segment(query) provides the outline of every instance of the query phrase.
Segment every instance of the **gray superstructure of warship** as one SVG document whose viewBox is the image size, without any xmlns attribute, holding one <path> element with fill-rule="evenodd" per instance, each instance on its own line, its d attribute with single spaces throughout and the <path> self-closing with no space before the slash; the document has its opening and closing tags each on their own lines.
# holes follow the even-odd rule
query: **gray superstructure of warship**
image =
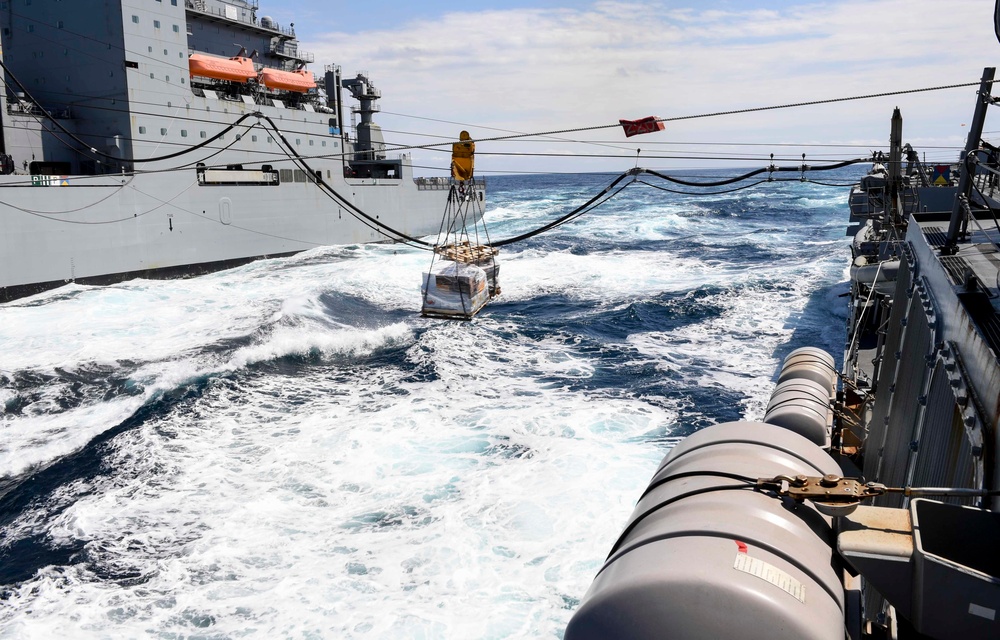
<svg viewBox="0 0 1000 640">
<path fill-rule="evenodd" d="M 922 166 L 918 152 L 903 143 L 901 113 L 892 114 L 889 154 L 881 154 L 850 196 L 852 257 L 847 338 L 841 369 L 828 353 L 810 346 L 794 350 L 784 360 L 762 421 L 716 424 L 685 438 L 664 458 L 568 626 L 565 640 L 658 638 L 794 640 L 1000 638 L 1000 288 L 1000 150 L 981 139 L 987 111 L 999 101 L 991 96 L 995 69 L 984 70 L 966 146 L 957 165 Z"/>
<path fill-rule="evenodd" d="M 0 303 L 71 282 L 102 284 L 134 277 L 169 277 L 223 269 L 262 257 L 287 255 L 324 245 L 403 240 L 437 232 L 449 192 L 447 178 L 414 178 L 410 156 L 389 157 L 380 127 L 372 121 L 381 94 L 365 73 L 343 79 L 340 66 L 328 64 L 319 80 L 305 68 L 315 56 L 300 49 L 292 24 L 283 26 L 259 12 L 257 0 L 1 0 L 0 8 L 3 78 L 0 118 Z M 341 90 L 346 88 L 359 104 L 345 107 Z M 475 182 L 475 197 L 482 199 L 486 185 Z"/>
</svg>

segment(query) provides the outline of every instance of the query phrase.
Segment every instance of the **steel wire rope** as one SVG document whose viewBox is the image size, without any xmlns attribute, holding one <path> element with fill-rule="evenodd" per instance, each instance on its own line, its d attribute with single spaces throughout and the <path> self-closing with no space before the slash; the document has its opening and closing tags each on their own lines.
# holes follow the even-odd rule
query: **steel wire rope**
<svg viewBox="0 0 1000 640">
<path fill-rule="evenodd" d="M 755 170 L 723 181 L 699 182 L 683 181 L 649 169 L 635 168 L 624 173 L 619 176 L 601 192 L 583 205 L 563 216 L 533 231 L 510 238 L 496 242 L 492 246 L 503 246 L 527 239 L 573 220 L 586 212 L 591 205 L 598 206 L 617 195 L 626 187 L 638 181 L 638 175 L 645 173 L 656 176 L 669 181 L 692 186 L 722 186 L 735 183 L 761 173 L 775 171 L 802 171 L 803 167 L 779 167 L 772 165 L 767 168 Z M 839 163 L 809 167 L 808 170 L 833 170 L 861 162 L 867 162 L 869 159 L 854 159 Z M 597 205 L 593 204 L 629 175 L 634 177 L 633 181 L 623 186 Z"/>
<path fill-rule="evenodd" d="M 237 138 L 223 146 L 218 148 L 213 152 L 206 156 L 168 169 L 134 171 L 132 173 L 146 175 L 171 171 L 180 171 L 185 170 L 203 163 L 207 160 L 216 156 L 232 148 L 236 143 L 241 141 L 240 136 L 248 134 L 255 129 L 261 128 L 258 121 L 249 126 L 243 134 L 237 134 Z M 213 167 L 226 165 L 219 165 L 210 165 Z"/>
<path fill-rule="evenodd" d="M 865 148 L 872 145 L 836 145 L 788 143 L 713 143 L 645 141 L 650 145 L 672 145 L 685 146 L 689 145 L 730 146 L 783 146 L 803 148 L 825 147 Z M 617 158 L 624 157 L 619 154 L 569 154 L 518 152 L 480 152 L 480 155 L 539 157 L 576 157 Z M 733 154 L 721 155 L 703 155 L 658 155 L 645 157 L 657 159 L 692 159 L 758 161 L 758 157 L 744 157 Z M 420 132 L 385 130 L 407 136 L 431 137 L 451 140 L 450 136 L 439 135 Z M 342 152 L 317 154 L 313 157 L 330 159 L 351 155 L 351 152 Z M 204 124 L 204 118 L 188 116 L 173 115 L 171 120 L 181 120 Z M 88 109 L 125 113 L 125 109 L 91 105 L 87 105 Z M 146 115 L 159 117 L 163 114 L 148 111 L 130 110 L 131 115 Z M 434 148 L 430 145 L 425 145 L 419 148 L 435 153 L 447 153 L 447 150 Z M 570 144 L 589 144 L 589 141 L 554 139 L 553 140 Z M 292 132 L 307 135 L 316 135 L 309 130 L 286 129 L 286 133 Z M 162 107 L 161 103 L 156 103 L 133 100 L 130 105 L 141 104 Z M 161 140 L 158 144 L 181 146 L 182 143 Z M 545 142 L 546 140 L 521 139 L 520 142 Z M 268 152 L 248 149 L 248 153 L 259 154 Z M 828 157 L 833 154 L 812 154 L 812 157 Z M 958 149 L 958 147 L 925 147 L 937 149 Z M 74 96 L 78 94 L 48 91 L 52 93 Z M 74 150 L 78 150 L 61 139 L 61 143 Z M 403 150 L 411 147 L 400 145 L 396 149 Z M 612 147 L 630 151 L 632 147 Z M 793 158 L 780 158 L 777 160 L 793 160 Z M 94 99 L 109 99 L 93 96 Z M 50 129 L 45 129 L 51 133 L 55 133 Z M 211 113 L 210 109 L 204 112 Z"/>
<path fill-rule="evenodd" d="M 511 238 L 494 242 L 492 246 L 497 247 L 510 245 L 530 238 L 565 224 L 601 205 L 617 195 L 632 183 L 627 183 L 613 192 L 610 191 L 628 176 L 634 174 L 634 169 L 620 175 L 599 193 L 579 207 L 559 218 L 536 229 Z"/>
<path fill-rule="evenodd" d="M 705 114 L 664 118 L 657 118 L 657 122 L 666 122 L 697 118 L 753 112 L 847 101 L 948 89 L 974 85 L 978 83 L 964 83 L 899 91 L 829 99 L 735 110 Z M 36 38 L 55 44 L 63 45 L 67 49 L 71 48 L 79 54 L 104 62 L 103 58 L 78 47 L 70 47 L 62 40 L 55 40 L 36 34 Z M 80 38 L 104 45 L 106 42 L 93 37 L 88 34 L 70 30 L 66 31 L 64 26 L 41 22 L 47 27 L 61 29 Z M 490 127 L 486 127 L 500 131 L 510 131 L 517 137 L 552 137 L 551 133 L 526 133 Z M 393 115 L 432 121 L 459 124 L 450 121 L 398 113 L 387 112 Z M 598 141 L 565 140 L 569 142 L 615 146 L 617 141 L 602 142 Z M 612 128 L 620 125 L 613 124 L 593 127 L 565 130 L 565 132 L 583 131 L 604 128 Z M 133 51 L 137 57 L 159 62 L 159 58 L 137 51 Z M 114 47 L 122 52 L 123 57 L 129 51 L 123 47 Z M 11 13 L 18 17 L 27 17 L 22 14 Z M 11 73 L 7 68 L 3 67 L 6 72 Z M 161 80 L 164 85 L 170 84 Z M 28 94 L 26 87 L 24 92 Z M 19 85 L 24 88 L 18 80 Z"/>
<path fill-rule="evenodd" d="M 832 98 L 775 105 L 662 118 L 656 118 L 656 122 L 674 122 L 686 120 L 751 113 L 853 101 L 952 89 L 979 85 L 982 81 L 961 83 L 887 92 Z M 497 141 L 533 137 L 549 137 L 561 134 L 615 128 L 621 123 L 612 124 L 530 133 L 515 133 L 511 135 L 477 139 L 473 142 Z M 141 160 L 120 158 L 99 152 L 56 123 L 65 133 L 98 154 L 118 161 L 143 162 L 166 159 L 177 156 Z M 0 59 L 0 67 L 10 75 L 38 107 L 51 119 L 51 117 L 31 95 L 24 86 Z M 399 150 L 435 147 L 441 144 L 406 147 L 395 146 L 392 150 Z M 75 34 L 84 39 L 107 44 L 85 34 Z M 153 59 L 152 57 L 136 52 L 138 56 Z M 119 47 L 124 55 L 126 51 L 123 47 Z M 86 55 L 94 55 L 81 51 Z M 43 23 L 50 27 L 54 25 Z"/>
<path fill-rule="evenodd" d="M 1000 232 L 1000 221 L 997 217 L 996 212 L 993 207 L 989 206 L 987 197 L 976 183 L 975 179 L 969 181 L 979 195 L 991 215 L 993 221 L 998 232 Z M 979 222 L 978 218 L 972 213 L 970 208 L 970 217 L 983 234 L 989 239 L 994 248 L 1000 249 L 1000 242 L 990 239 L 990 236 Z M 1000 9 L 1000 4 L 997 8 Z"/>
<path fill-rule="evenodd" d="M 78 137 L 67 129 L 60 123 L 39 103 L 10 70 L 0 58 L 0 68 L 6 73 L 23 89 L 25 94 L 34 105 L 62 132 L 86 148 L 93 155 L 125 163 L 143 163 L 167 160 L 190 153 L 215 141 L 247 119 L 261 113 L 257 112 L 247 113 L 239 117 L 236 121 L 225 127 L 218 133 L 202 142 L 171 154 L 156 157 L 139 159 L 135 158 L 123 158 L 104 153 L 98 150 Z M 5 77 L 3 83 L 6 87 L 11 88 L 9 83 Z"/>
<path fill-rule="evenodd" d="M 246 227 L 231 222 L 227 227 L 233 228 L 266 237 L 319 247 L 326 246 L 326 244 L 308 240 L 278 235 Z M 149 198 L 160 202 L 161 206 L 168 205 L 177 210 L 216 224 L 224 224 L 216 218 L 181 207 L 173 203 L 173 200 L 180 196 L 183 192 L 179 193 L 169 201 L 164 201 L 157 197 L 133 187 L 135 191 Z M 194 186 L 194 182 L 188 188 Z"/>
<path fill-rule="evenodd" d="M 3 204 L 11 208 L 22 211 L 31 215 L 49 220 L 55 222 L 78 225 L 98 225 L 115 224 L 145 216 L 169 205 L 183 211 L 187 211 L 172 204 L 173 200 L 181 196 L 198 182 L 194 181 L 180 192 L 166 201 L 146 193 L 138 189 L 133 185 L 129 185 L 133 190 L 158 202 L 159 204 L 144 212 L 118 219 L 102 221 L 89 221 L 67 220 L 39 213 L 33 213 L 30 211 L 5 202 Z"/>
<path fill-rule="evenodd" d="M 510 152 L 477 152 L 478 156 L 519 157 L 588 158 L 635 160 L 634 149 L 631 154 L 607 154 L 514 151 Z M 764 157 L 742 154 L 688 155 L 647 153 L 641 157 L 645 160 L 716 160 L 750 162 L 760 162 Z M 773 159 L 780 162 L 792 162 L 797 161 L 801 158 L 794 156 L 780 156 Z M 837 156 L 825 155 L 824 159 L 839 159 L 845 157 L 838 154 Z M 431 153 L 447 153 L 444 151 L 430 150 Z"/>
<path fill-rule="evenodd" d="M 311 180 L 321 187 L 321 190 L 343 205 L 351 215 L 374 230 L 384 229 L 383 234 L 388 237 L 390 233 L 400 239 L 399 241 L 414 247 L 427 249 L 434 246 L 431 244 L 392 228 L 367 214 L 339 193 L 322 178 L 322 174 L 316 172 L 301 158 L 296 150 L 287 140 L 271 118 L 259 112 L 257 117 L 266 121 L 285 147 L 287 156 L 302 167 Z"/>
<path fill-rule="evenodd" d="M 599 574 L 616 555 L 630 533 L 645 519 L 657 511 L 681 500 L 692 497 L 720 491 L 739 490 L 745 490 L 755 491 L 755 483 L 745 482 L 744 484 L 711 486 L 693 490 L 678 494 L 651 507 L 639 515 L 626 526 L 612 546 L 605 560 L 605 566 L 597 573 Z"/>
<path fill-rule="evenodd" d="M 820 181 L 811 179 L 807 179 L 806 182 L 823 186 L 837 188 L 848 187 L 852 187 L 858 185 L 857 181 L 838 183 Z"/>
<path fill-rule="evenodd" d="M 666 175 L 654 170 L 644 170 L 648 173 L 667 181 L 685 186 L 700 187 L 709 187 L 728 186 L 763 173 L 807 171 L 820 171 L 833 170 L 859 163 L 870 162 L 870 158 L 856 158 L 829 165 L 808 166 L 804 164 L 798 167 L 788 166 L 776 166 L 772 164 L 767 167 L 750 171 L 738 176 L 714 181 L 690 181 Z"/>
<path fill-rule="evenodd" d="M 762 112 L 785 109 L 871 99 L 961 88 L 982 85 L 982 79 L 974 82 L 959 83 L 852 96 L 848 96 L 757 107 L 660 118 L 654 121 L 663 123 Z M 620 123 L 588 126 L 504 136 L 487 137 L 475 139 L 471 142 L 491 142 L 512 140 L 530 137 L 552 136 L 568 133 L 609 129 L 620 127 Z M 424 149 L 442 146 L 449 143 L 407 146 L 394 145 L 387 150 L 394 150 Z M 999 78 L 991 82 L 1000 82 Z"/>
<path fill-rule="evenodd" d="M 57 214 L 64 214 L 75 213 L 82 210 L 93 207 L 102 203 L 109 199 L 131 183 L 134 178 L 130 175 L 128 179 L 120 184 L 110 185 L 99 185 L 108 188 L 115 189 L 111 193 L 92 203 L 74 209 L 51 212 L 29 209 L 16 206 L 4 201 L 0 201 L 1 204 L 20 211 L 42 217 L 48 217 Z M 48 219 L 58 220 L 58 218 L 50 218 Z"/>
<path fill-rule="evenodd" d="M 554 157 L 573 157 L 622 158 L 620 154 L 565 154 L 518 152 L 481 152 L 480 155 L 514 156 L 525 157 L 539 156 Z M 184 145 L 184 149 L 175 153 L 157 157 L 130 161 L 143 162 L 157 161 L 179 156 L 188 153 L 196 147 L 206 146 L 222 136 L 239 124 L 241 120 L 237 120 L 210 139 L 191 147 Z M 678 155 L 660 156 L 646 156 L 651 159 L 685 159 L 759 161 L 759 158 L 735 156 L 731 155 L 699 156 L 682 156 Z M 74 140 L 87 147 L 90 151 L 109 158 L 126 162 L 131 160 L 97 152 L 89 143 L 70 133 Z M 342 158 L 351 154 L 346 151 L 334 153 L 324 153 L 306 157 L 330 159 Z M 403 150 L 410 148 L 423 148 L 432 152 L 446 153 L 434 147 L 441 145 L 424 145 L 419 147 L 396 146 L 396 149 Z M 59 125 L 30 94 L 26 92 L 39 108 L 65 133 L 66 129 Z M 186 120 L 194 122 L 204 122 L 204 120 L 186 116 L 172 116 L 172 120 Z M 42 123 L 42 126 L 67 147 L 79 151 L 62 139 Z M 161 140 L 157 144 L 180 145 L 180 143 Z M 162 115 L 157 113 L 136 111 L 132 113 L 146 115 Z M 87 108 L 121 111 L 124 110 L 92 106 Z M 269 152 L 254 150 L 247 150 L 248 153 L 260 154 Z M 403 132 L 407 135 L 430 135 L 413 132 Z M 313 132 L 297 130 L 293 133 L 311 134 Z M 244 114 L 241 119 L 254 115 L 256 113 Z M 791 158 L 779 158 L 778 161 L 791 160 Z M 5 81 L 9 89 L 14 89 Z M 16 82 L 21 83 L 11 74 Z M 756 143 L 763 145 L 767 143 Z"/>
<path fill-rule="evenodd" d="M 629 523 L 616 540 L 597 575 L 601 574 L 613 562 L 635 547 L 622 547 L 628 535 L 649 516 L 663 508 L 685 499 L 716 492 L 739 490 L 745 491 L 749 490 L 759 494 L 774 498 L 781 497 L 771 492 L 765 492 L 757 489 L 754 483 L 740 485 L 722 485 L 706 487 L 689 491 L 670 497 L 649 508 Z M 787 560 L 808 576 L 835 600 L 837 596 L 812 569 L 792 556 L 785 550 L 775 547 L 764 541 L 757 539 L 756 544 L 770 552 Z M 704 535 L 729 538 L 729 534 L 704 531 Z"/>
<path fill-rule="evenodd" d="M 856 148 L 869 149 L 878 144 L 814 143 L 764 143 L 742 142 L 710 142 L 688 141 L 652 141 L 644 140 L 643 145 L 700 146 L 744 146 L 818 148 Z M 382 114 L 449 124 L 471 128 L 477 128 L 516 133 L 520 132 L 500 128 L 459 122 L 388 111 L 381 111 Z M 570 143 L 591 144 L 614 146 L 621 142 L 610 140 L 571 140 L 552 137 L 548 139 L 524 140 L 526 142 L 543 142 L 558 141 Z M 962 149 L 962 146 L 934 146 L 924 145 L 922 149 Z M 624 150 L 632 151 L 632 147 L 620 147 Z M 525 133 L 530 136 L 535 134 Z"/>
<path fill-rule="evenodd" d="M 689 192 L 672 189 L 658 185 L 642 180 L 637 180 L 638 183 L 663 191 L 675 194 L 694 196 L 707 196 L 727 194 L 736 192 L 755 187 L 768 182 L 774 182 L 764 179 L 745 185 L 724 190 L 704 193 L 693 192 Z"/>
</svg>

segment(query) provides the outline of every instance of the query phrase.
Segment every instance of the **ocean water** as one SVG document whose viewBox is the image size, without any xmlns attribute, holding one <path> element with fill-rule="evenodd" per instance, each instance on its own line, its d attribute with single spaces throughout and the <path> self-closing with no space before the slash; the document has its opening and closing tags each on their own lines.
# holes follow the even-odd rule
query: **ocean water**
<svg viewBox="0 0 1000 640">
<path fill-rule="evenodd" d="M 559 229 L 505 249 L 500 254 L 503 294 L 471 322 L 420 319 L 419 273 L 430 265 L 427 252 L 387 245 L 332 247 L 188 280 L 128 282 L 106 287 L 68 286 L 0 308 L 0 638 L 559 638 L 658 462 L 678 439 L 712 423 L 761 417 L 781 358 L 796 347 L 814 344 L 838 356 L 844 347 L 847 188 L 795 181 L 767 183 L 735 192 L 690 197 L 635 183 L 593 212 Z M 588 199 L 612 180 L 612 174 L 489 177 L 487 219 L 492 238 L 506 238 L 539 226 Z M 847 183 L 863 170 L 852 168 L 815 176 L 827 183 Z"/>
</svg>

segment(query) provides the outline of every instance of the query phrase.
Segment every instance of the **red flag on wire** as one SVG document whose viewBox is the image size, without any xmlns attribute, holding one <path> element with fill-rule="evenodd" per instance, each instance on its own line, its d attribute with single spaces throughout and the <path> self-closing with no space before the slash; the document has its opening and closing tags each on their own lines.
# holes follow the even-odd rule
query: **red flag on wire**
<svg viewBox="0 0 1000 640">
<path fill-rule="evenodd" d="M 624 131 L 626 137 L 632 137 L 632 136 L 664 130 L 664 124 L 658 121 L 657 116 L 651 116 L 635 120 L 628 120 L 620 119 L 619 121 Z"/>
</svg>

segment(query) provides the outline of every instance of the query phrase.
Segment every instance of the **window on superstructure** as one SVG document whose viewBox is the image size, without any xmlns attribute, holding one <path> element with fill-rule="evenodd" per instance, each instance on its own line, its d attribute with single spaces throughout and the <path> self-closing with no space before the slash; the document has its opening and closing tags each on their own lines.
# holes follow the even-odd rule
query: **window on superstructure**
<svg viewBox="0 0 1000 640">
<path fill-rule="evenodd" d="M 64 27 L 64 21 L 60 20 L 58 21 L 57 22 L 57 28 L 59 29 L 63 29 Z"/>
<path fill-rule="evenodd" d="M 171 5 L 173 6 L 177 6 L 177 0 L 171 0 Z"/>
<path fill-rule="evenodd" d="M 179 25 L 174 24 L 173 26 L 172 24 L 172 29 L 174 33 L 179 33 Z"/>
<path fill-rule="evenodd" d="M 309 146 L 314 146 L 314 142 L 311 138 L 309 141 Z"/>
<path fill-rule="evenodd" d="M 139 134 L 145 134 L 146 132 L 146 127 L 144 126 L 139 126 L 138 129 Z"/>
<path fill-rule="evenodd" d="M 28 31 L 29 33 L 34 32 L 34 26 L 33 24 L 29 24 L 28 27 Z"/>
<path fill-rule="evenodd" d="M 253 135 L 252 138 L 252 142 L 257 142 L 258 139 L 256 135 Z"/>
<path fill-rule="evenodd" d="M 324 140 L 325 141 L 321 141 L 321 146 L 324 147 L 326 146 L 326 141 Z"/>
<path fill-rule="evenodd" d="M 301 143 L 301 139 L 296 139 L 296 145 L 300 145 Z"/>
<path fill-rule="evenodd" d="M 154 20 L 153 23 L 155 29 L 159 29 L 161 25 L 159 20 Z"/>
<path fill-rule="evenodd" d="M 161 128 L 160 130 L 160 134 L 164 136 L 167 134 L 167 129 L 165 128 Z"/>
<path fill-rule="evenodd" d="M 139 22 L 139 17 L 136 15 L 132 15 L 131 17 L 133 23 L 138 24 Z"/>
<path fill-rule="evenodd" d="M 187 131 L 185 130 L 181 130 L 180 134 L 182 138 L 183 137 L 187 137 Z"/>
<path fill-rule="evenodd" d="M 204 139 L 205 137 L 206 139 L 207 135 L 205 131 L 200 131 L 200 138 Z"/>
<path fill-rule="evenodd" d="M 170 78 L 169 76 L 165 76 L 165 80 L 168 84 L 170 82 Z"/>
</svg>

